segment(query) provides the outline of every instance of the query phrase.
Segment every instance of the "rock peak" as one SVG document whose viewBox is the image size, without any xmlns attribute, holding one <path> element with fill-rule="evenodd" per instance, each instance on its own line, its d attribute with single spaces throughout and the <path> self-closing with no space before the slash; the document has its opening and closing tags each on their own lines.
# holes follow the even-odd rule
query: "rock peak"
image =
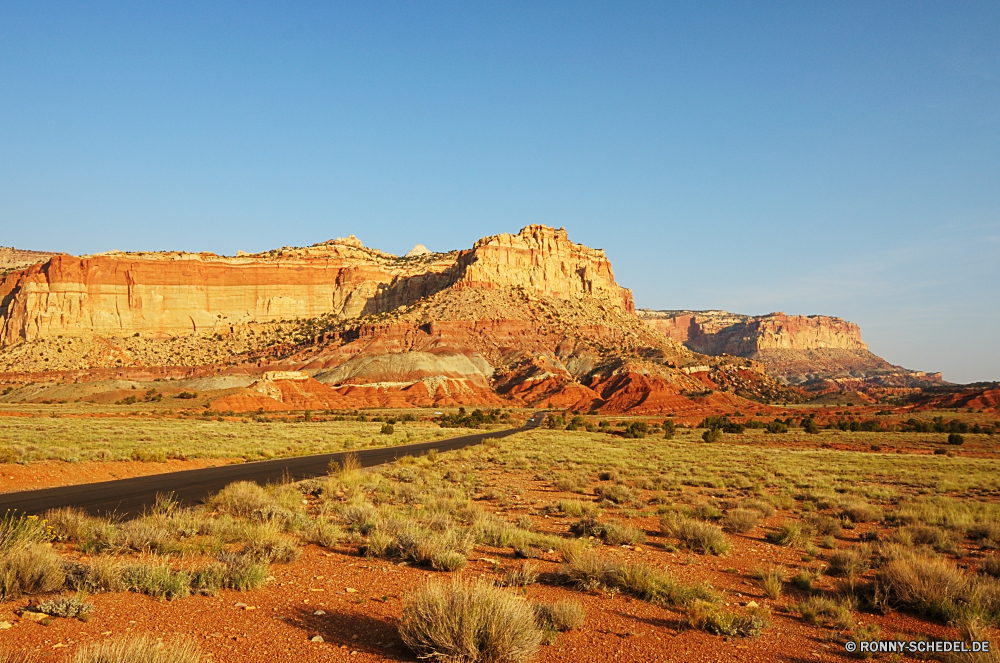
<svg viewBox="0 0 1000 663">
<path fill-rule="evenodd" d="M 406 253 L 404 257 L 414 257 L 432 253 L 424 245 L 417 243 L 410 251 Z"/>
</svg>

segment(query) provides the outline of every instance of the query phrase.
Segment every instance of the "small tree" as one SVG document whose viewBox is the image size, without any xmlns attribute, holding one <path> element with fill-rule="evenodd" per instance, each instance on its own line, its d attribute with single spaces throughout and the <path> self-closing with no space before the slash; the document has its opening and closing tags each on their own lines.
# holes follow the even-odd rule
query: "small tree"
<svg viewBox="0 0 1000 663">
<path fill-rule="evenodd" d="M 674 435 L 675 431 L 675 423 L 672 419 L 668 419 L 663 422 L 664 439 L 672 439 Z"/>
<path fill-rule="evenodd" d="M 960 445 L 964 444 L 964 436 L 958 433 L 951 433 L 948 437 L 948 445 Z"/>
<path fill-rule="evenodd" d="M 390 435 L 394 434 L 394 428 L 393 424 L 385 423 L 381 426 L 380 432 L 381 434 Z"/>
<path fill-rule="evenodd" d="M 819 428 L 815 420 L 811 417 L 804 420 L 803 423 L 803 427 L 806 433 L 811 434 L 819 434 Z"/>
</svg>

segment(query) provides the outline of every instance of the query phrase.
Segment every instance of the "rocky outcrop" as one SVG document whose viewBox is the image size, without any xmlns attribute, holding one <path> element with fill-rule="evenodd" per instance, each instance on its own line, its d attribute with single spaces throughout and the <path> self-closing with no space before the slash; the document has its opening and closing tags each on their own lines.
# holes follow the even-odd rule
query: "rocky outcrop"
<svg viewBox="0 0 1000 663">
<path fill-rule="evenodd" d="M 447 288 L 520 289 L 537 296 L 556 298 L 592 297 L 629 311 L 633 310 L 631 292 L 616 285 L 610 264 L 604 253 L 569 241 L 564 230 L 533 225 L 514 235 L 502 234 L 480 240 L 472 249 L 442 254 L 417 252 L 403 258 L 364 247 L 353 235 L 301 249 L 288 248 L 259 254 L 224 257 L 206 253 L 111 253 L 81 257 L 58 255 L 43 263 L 8 274 L 0 284 L 0 346 L 52 336 L 173 337 L 182 335 L 223 333 L 239 325 L 326 316 L 352 318 L 400 309 Z"/>
<path fill-rule="evenodd" d="M 0 275 L 35 264 L 44 262 L 57 253 L 46 252 L 17 249 L 13 247 L 0 247 Z"/>
<path fill-rule="evenodd" d="M 863 379 L 877 377 L 881 379 L 891 376 L 907 377 L 927 382 L 940 379 L 940 375 L 907 370 L 889 363 L 869 351 L 857 325 L 839 318 L 826 316 L 789 316 L 779 312 L 760 316 L 749 316 L 721 311 L 657 311 L 642 309 L 636 313 L 646 324 L 697 352 L 712 356 L 728 355 L 751 358 L 763 362 L 769 374 L 791 383 L 842 378 Z"/>
</svg>

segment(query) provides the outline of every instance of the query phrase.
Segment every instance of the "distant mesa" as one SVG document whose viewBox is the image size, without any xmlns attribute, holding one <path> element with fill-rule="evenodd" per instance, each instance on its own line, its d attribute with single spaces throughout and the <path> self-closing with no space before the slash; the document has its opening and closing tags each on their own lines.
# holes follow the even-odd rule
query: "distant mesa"
<svg viewBox="0 0 1000 663">
<path fill-rule="evenodd" d="M 641 320 L 668 337 L 682 343 L 693 351 L 712 356 L 727 355 L 750 358 L 762 362 L 770 374 L 789 384 L 800 384 L 818 380 L 837 380 L 849 382 L 867 381 L 885 385 L 896 384 L 902 386 L 941 381 L 941 374 L 912 371 L 889 363 L 869 351 L 858 326 L 841 318 L 817 315 L 805 316 L 788 316 L 782 311 L 759 316 L 751 316 L 719 310 L 694 311 L 641 309 L 637 313 Z"/>
</svg>

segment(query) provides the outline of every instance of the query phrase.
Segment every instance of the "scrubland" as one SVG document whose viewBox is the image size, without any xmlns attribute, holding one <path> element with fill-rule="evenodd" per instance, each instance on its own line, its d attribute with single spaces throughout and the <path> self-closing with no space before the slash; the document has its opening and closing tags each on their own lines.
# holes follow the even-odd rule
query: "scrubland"
<svg viewBox="0 0 1000 663">
<path fill-rule="evenodd" d="M 676 428 L 669 439 L 661 425 L 630 429 L 589 418 L 576 431 L 539 429 L 457 451 L 403 459 L 393 465 L 363 472 L 349 463 L 321 479 L 269 486 L 235 483 L 199 506 L 178 505 L 166 495 L 141 518 L 120 522 L 62 509 L 37 520 L 8 515 L 0 527 L 0 575 L 5 610 L 50 616 L 16 621 L 5 642 L 19 650 L 51 650 L 49 632 L 66 641 L 67 660 L 147 660 L 80 658 L 96 647 L 124 647 L 109 621 L 123 607 L 150 621 L 180 605 L 213 606 L 213 618 L 239 624 L 231 640 L 212 637 L 224 627 L 193 622 L 182 639 L 157 649 L 223 660 L 326 660 L 356 652 L 355 660 L 431 658 L 492 661 L 619 660 L 842 660 L 846 641 L 866 639 L 995 639 L 1000 619 L 1000 468 L 990 435 L 966 435 L 962 446 L 947 445 L 940 434 L 827 430 L 770 434 L 753 428 L 706 443 L 701 429 Z M 303 433 L 314 424 L 196 423 L 250 432 L 267 425 Z"/>
</svg>

